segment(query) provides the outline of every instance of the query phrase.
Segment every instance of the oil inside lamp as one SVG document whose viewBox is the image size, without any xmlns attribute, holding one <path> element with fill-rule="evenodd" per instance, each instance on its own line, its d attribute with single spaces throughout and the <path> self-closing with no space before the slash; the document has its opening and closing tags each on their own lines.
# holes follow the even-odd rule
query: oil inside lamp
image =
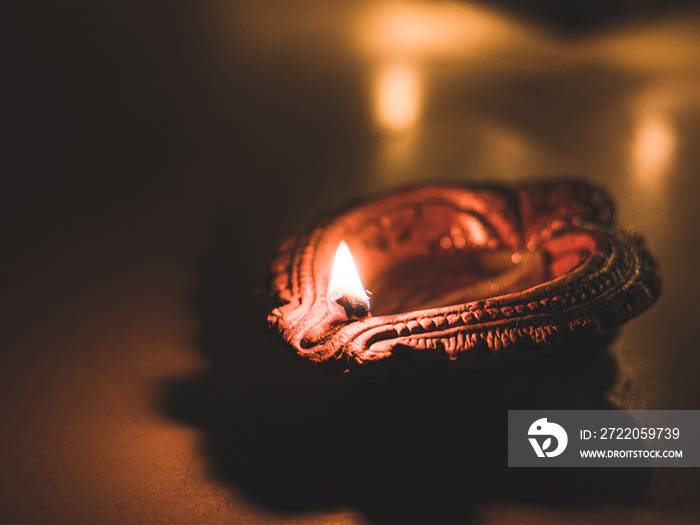
<svg viewBox="0 0 700 525">
<path fill-rule="evenodd" d="M 440 249 L 433 253 L 417 257 L 402 258 L 398 255 L 389 264 L 376 270 L 377 275 L 368 281 L 373 291 L 373 312 L 375 316 L 389 315 L 461 304 L 522 291 L 550 279 L 546 257 L 539 251 L 500 249 L 488 249 L 478 250 L 466 247 L 459 249 Z"/>
<path fill-rule="evenodd" d="M 369 298 L 363 286 L 348 246 L 345 241 L 341 241 L 336 251 L 327 293 L 329 310 L 336 316 L 345 319 L 355 319 L 369 316 Z"/>
</svg>

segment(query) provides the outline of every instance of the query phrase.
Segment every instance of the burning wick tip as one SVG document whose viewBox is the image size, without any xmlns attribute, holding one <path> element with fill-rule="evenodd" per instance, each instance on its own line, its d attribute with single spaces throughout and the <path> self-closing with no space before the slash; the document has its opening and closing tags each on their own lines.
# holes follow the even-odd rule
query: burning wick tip
<svg viewBox="0 0 700 525">
<path fill-rule="evenodd" d="M 345 242 L 341 241 L 337 249 L 328 286 L 328 293 L 327 298 L 329 310 L 337 319 L 342 320 L 360 319 L 369 316 L 370 302 L 368 295 L 363 286 L 348 246 Z"/>
<path fill-rule="evenodd" d="M 333 294 L 329 299 L 329 305 L 331 312 L 340 317 L 343 317 L 349 320 L 354 319 L 360 319 L 370 316 L 368 301 L 359 300 L 350 296 L 342 294 Z"/>
</svg>

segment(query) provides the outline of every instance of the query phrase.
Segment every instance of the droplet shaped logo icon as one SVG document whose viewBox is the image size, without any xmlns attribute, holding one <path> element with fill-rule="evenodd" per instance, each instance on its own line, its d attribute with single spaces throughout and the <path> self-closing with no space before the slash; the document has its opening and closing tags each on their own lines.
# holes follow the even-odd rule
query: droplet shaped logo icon
<svg viewBox="0 0 700 525">
<path fill-rule="evenodd" d="M 554 457 L 558 456 L 565 450 L 568 443 L 568 437 L 566 432 L 563 427 L 555 423 L 547 421 L 547 418 L 542 418 L 535 421 L 530 427 L 528 433 L 530 442 L 538 457 Z M 552 438 L 556 439 L 556 446 L 553 450 L 549 450 L 552 446 Z M 546 436 L 546 439 L 540 443 L 538 439 Z"/>
</svg>

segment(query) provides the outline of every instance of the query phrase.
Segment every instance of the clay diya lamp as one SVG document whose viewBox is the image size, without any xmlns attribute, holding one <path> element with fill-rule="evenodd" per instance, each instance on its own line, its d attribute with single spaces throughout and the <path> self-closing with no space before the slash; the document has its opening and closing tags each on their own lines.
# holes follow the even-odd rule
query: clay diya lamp
<svg viewBox="0 0 700 525">
<path fill-rule="evenodd" d="M 281 245 L 271 268 L 271 294 L 276 305 L 267 319 L 267 329 L 303 361 L 332 373 L 376 379 L 458 372 L 504 364 L 587 343 L 604 336 L 650 306 L 661 292 L 655 263 L 638 235 L 613 226 L 613 207 L 607 195 L 583 181 L 536 182 L 516 187 L 425 186 L 409 189 L 360 204 L 311 223 Z"/>
</svg>

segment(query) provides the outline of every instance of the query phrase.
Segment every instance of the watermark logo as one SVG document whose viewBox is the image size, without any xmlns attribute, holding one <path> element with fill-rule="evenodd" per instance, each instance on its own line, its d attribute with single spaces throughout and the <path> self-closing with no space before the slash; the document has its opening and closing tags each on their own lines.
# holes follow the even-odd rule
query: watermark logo
<svg viewBox="0 0 700 525">
<path fill-rule="evenodd" d="M 554 457 L 558 456 L 565 450 L 568 443 L 568 437 L 566 432 L 563 427 L 555 423 L 547 421 L 547 418 L 541 418 L 532 423 L 528 431 L 529 440 L 538 457 Z M 552 446 L 552 438 L 556 439 L 556 448 L 549 450 Z M 538 439 L 546 436 L 546 439 L 540 443 Z"/>
</svg>

